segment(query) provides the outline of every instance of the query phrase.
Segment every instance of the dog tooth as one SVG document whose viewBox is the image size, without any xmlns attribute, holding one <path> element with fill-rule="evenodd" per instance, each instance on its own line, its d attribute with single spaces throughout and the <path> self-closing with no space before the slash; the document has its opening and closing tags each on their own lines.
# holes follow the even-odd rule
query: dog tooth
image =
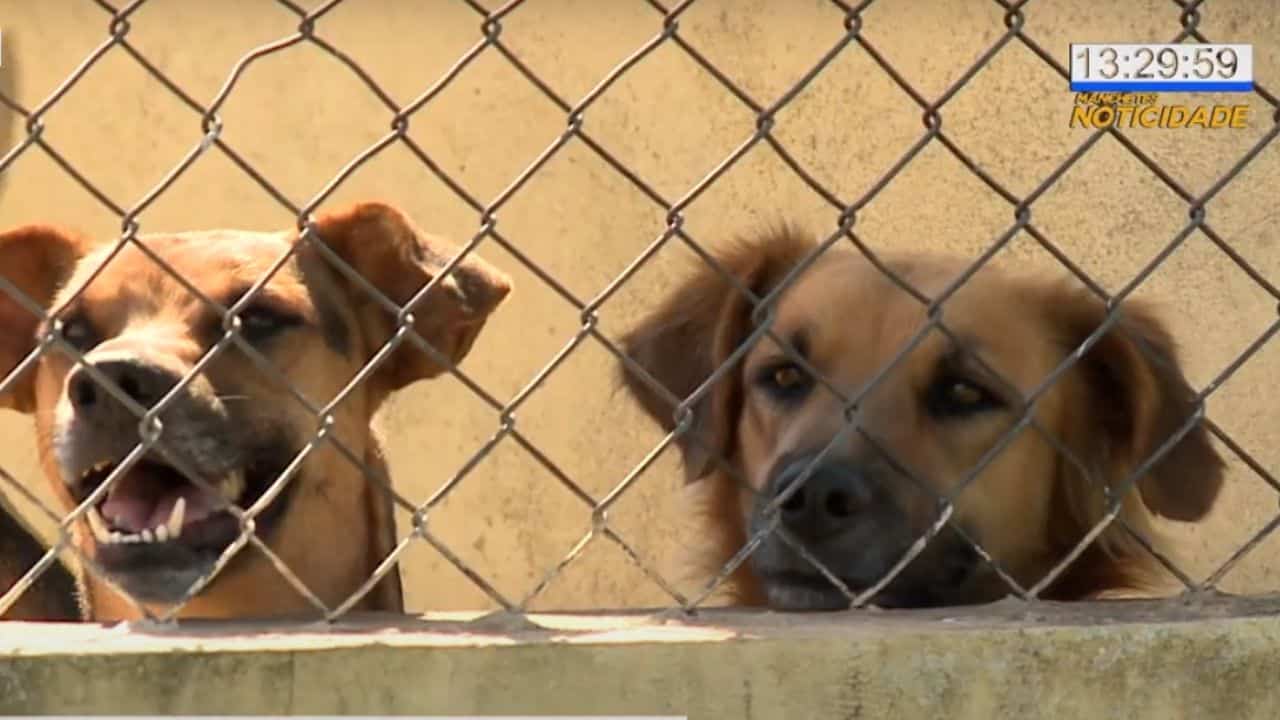
<svg viewBox="0 0 1280 720">
<path fill-rule="evenodd" d="M 154 535 L 150 529 L 143 529 L 139 535 L 141 539 L 141 542 L 147 543 L 151 543 L 155 541 Z"/>
<path fill-rule="evenodd" d="M 155 527 L 154 535 L 155 541 L 163 543 L 169 540 L 169 532 L 167 526 L 163 525 Z"/>
<path fill-rule="evenodd" d="M 218 488 L 228 502 L 234 502 L 238 500 L 242 494 L 245 488 L 244 476 L 241 471 L 236 471 L 228 476 L 220 483 Z"/>
<path fill-rule="evenodd" d="M 178 539 L 181 534 L 185 515 L 185 497 L 179 497 L 172 510 L 171 514 L 164 527 L 169 538 L 174 540 Z"/>
<path fill-rule="evenodd" d="M 117 531 L 110 532 L 108 543 L 116 544 L 124 542 L 125 536 L 121 533 Z"/>
<path fill-rule="evenodd" d="M 86 478 L 92 475 L 105 473 L 115 465 L 114 461 L 108 460 L 103 460 L 94 464 L 83 471 L 81 478 Z"/>
<path fill-rule="evenodd" d="M 99 542 L 110 542 L 111 533 L 99 511 L 95 508 L 91 507 L 86 513 L 86 517 L 92 533 L 95 539 Z"/>
</svg>

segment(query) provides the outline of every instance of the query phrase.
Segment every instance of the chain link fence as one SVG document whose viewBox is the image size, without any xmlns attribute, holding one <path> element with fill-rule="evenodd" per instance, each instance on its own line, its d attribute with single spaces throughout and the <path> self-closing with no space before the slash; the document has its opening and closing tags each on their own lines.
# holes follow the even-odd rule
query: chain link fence
<svg viewBox="0 0 1280 720">
<path fill-rule="evenodd" d="M 67 552 L 91 576 L 130 597 L 92 557 L 78 549 L 70 534 L 117 481 L 147 457 L 160 453 L 196 486 L 217 490 L 167 446 L 161 418 L 203 370 L 226 352 L 242 352 L 264 376 L 287 387 L 293 401 L 315 421 L 315 434 L 251 507 L 229 507 L 242 531 L 178 602 L 161 613 L 133 598 L 136 613 L 151 620 L 171 620 L 249 546 L 266 558 L 317 614 L 331 621 L 351 612 L 396 567 L 411 544 L 428 543 L 504 610 L 522 611 L 594 542 L 611 543 L 669 596 L 671 607 L 687 613 L 705 604 L 758 547 L 765 534 L 775 533 L 816 568 L 856 606 L 864 606 L 899 576 L 945 528 L 964 534 L 953 522 L 955 496 L 1022 433 L 1036 432 L 1078 468 L 1084 462 L 1033 418 L 1037 401 L 1115 324 L 1121 304 L 1193 234 L 1200 233 L 1276 301 L 1280 293 L 1208 220 L 1206 207 L 1280 135 L 1280 102 L 1260 79 L 1254 96 L 1271 109 L 1266 132 L 1203 193 L 1190 191 L 1118 128 L 1091 131 L 1028 194 L 1014 192 L 960 147 L 943 123 L 949 103 L 993 60 L 1017 45 L 1035 54 L 1066 85 L 1070 74 L 1061 59 L 1046 51 L 1024 27 L 1037 3 L 993 0 L 1004 20 L 994 40 L 952 84 L 935 97 L 919 90 L 885 58 L 864 32 L 872 0 L 860 3 L 832 0 L 844 32 L 811 69 L 770 102 L 752 95 L 681 33 L 681 19 L 697 0 L 666 4 L 651 0 L 654 34 L 578 99 L 557 93 L 504 39 L 505 22 L 526 2 L 517 0 L 492 9 L 469 0 L 479 31 L 473 46 L 414 100 L 400 105 L 355 58 L 324 38 L 325 19 L 343 0 L 331 0 L 309 9 L 288 0 L 276 1 L 298 19 L 296 32 L 245 54 L 227 74 L 221 89 L 205 102 L 186 90 L 130 40 L 132 18 L 147 0 L 119 6 L 97 0 L 108 30 L 102 41 L 44 101 L 30 108 L 1 95 L 0 102 L 25 120 L 25 136 L 0 159 L 0 173 L 29 154 L 43 154 L 120 220 L 111 256 L 129 248 L 141 251 L 222 320 L 219 335 L 184 379 L 148 408 L 90 363 L 81 365 L 98 384 L 137 417 L 139 442 L 96 489 L 65 514 L 40 502 L 26 481 L 0 467 L 2 482 L 40 507 L 59 528 L 57 542 L 0 597 L 0 612 L 7 610 Z M 851 411 L 928 333 L 952 334 L 945 321 L 947 300 L 1018 235 L 1029 236 L 1108 306 L 1108 318 L 1087 341 L 1026 396 L 1015 428 L 967 472 L 955 492 L 936 495 L 936 518 L 886 575 L 866 588 L 851 588 L 776 523 L 776 513 L 806 477 L 772 501 L 773 524 L 754 534 L 720 571 L 694 592 L 684 592 L 610 523 L 610 510 L 692 427 L 692 409 L 729 375 L 748 348 L 768 336 Z M 1009 224 L 944 292 L 930 298 L 897 276 L 892 281 L 918 299 L 929 320 L 873 380 L 852 396 L 825 379 L 790 342 L 768 329 L 774 302 L 819 255 L 840 244 L 878 263 L 877 253 L 859 236 L 859 214 L 929 147 L 944 148 L 1012 211 Z M 387 130 L 379 140 L 355 156 L 312 199 L 296 204 L 225 138 L 223 112 L 246 70 L 271 55 L 306 44 L 339 61 L 386 109 Z M 476 214 L 476 229 L 442 270 L 406 303 L 399 304 L 319 239 L 316 214 L 353 173 L 392 146 L 406 150 Z M 427 499 L 406 497 L 396 483 L 331 432 L 335 411 L 403 345 L 426 354 L 484 403 L 497 421 L 494 433 L 440 488 Z M 414 313 L 466 258 L 496 247 L 578 311 L 580 327 L 558 353 L 511 398 L 499 398 L 414 329 Z M 662 193 L 587 128 L 592 108 L 615 84 L 659 48 L 676 49 L 704 70 L 755 118 L 755 128 L 717 165 L 678 197 Z M 499 222 L 510 200 L 571 142 L 588 149 L 650 201 L 666 226 L 600 293 L 585 298 L 540 265 Z M 499 443 L 513 443 L 525 450 L 580 501 L 591 528 L 523 597 L 502 592 L 432 529 L 431 513 Z M 675 395 L 626 353 L 615 339 L 623 328 L 604 328 L 599 310 L 665 247 L 681 245 L 715 269 L 753 305 L 759 330 L 689 396 Z M 193 113 L 201 134 L 184 158 L 137 203 L 123 205 L 98 186 L 45 136 L 48 113 L 109 53 L 125 53 Z M 203 292 L 145 240 L 146 210 L 203 156 L 223 155 L 297 220 L 294 245 L 240 300 L 225 306 Z M 594 343 L 668 402 L 674 429 L 635 467 L 616 467 L 620 481 L 606 494 L 593 494 L 542 452 L 516 419 L 517 413 L 580 345 Z M 256 531 L 255 521 L 297 476 L 304 462 L 321 448 L 333 449 L 413 519 L 412 526 L 377 564 L 376 572 L 339 603 L 322 599 Z M 393 336 L 333 399 L 311 398 L 244 335 L 244 310 L 304 247 L 323 256 L 336 273 L 354 283 L 396 321 Z M 1047 191 L 1109 135 L 1183 201 L 1187 220 L 1156 255 L 1117 292 L 1108 293 L 1036 224 L 1036 204 Z M 916 104 L 922 125 L 918 139 L 861 196 L 844 196 L 825 186 L 776 132 L 780 114 L 841 55 L 864 53 Z M 410 126 L 478 57 L 497 55 L 564 114 L 564 130 L 493 198 L 479 197 L 456 180 L 408 133 Z M 755 295 L 717 261 L 714 245 L 685 227 L 686 210 L 755 147 L 768 146 L 829 208 L 832 221 L 812 254 L 763 298 Z M 1037 599 L 1106 528 L 1117 523 L 1192 593 L 1210 588 L 1280 524 L 1280 512 L 1202 582 L 1185 573 L 1120 518 L 1120 498 L 1198 422 L 1277 492 L 1280 484 L 1269 470 L 1202 412 L 1207 398 L 1265 345 L 1280 327 L 1279 318 L 1196 395 L 1193 415 L 1125 480 L 1100 521 L 1073 550 L 1033 585 L 1019 584 L 974 537 L 965 539 L 1021 599 Z M 34 351 L 0 380 L 0 396 L 15 388 L 19 378 L 52 352 L 82 358 L 63 321 L 2 276 L 0 292 L 45 324 Z M 1212 42 L 1200 24 L 1210 3 L 1174 0 L 1168 4 L 1168 42 Z M 818 455 L 819 459 L 859 428 L 851 422 Z"/>
</svg>

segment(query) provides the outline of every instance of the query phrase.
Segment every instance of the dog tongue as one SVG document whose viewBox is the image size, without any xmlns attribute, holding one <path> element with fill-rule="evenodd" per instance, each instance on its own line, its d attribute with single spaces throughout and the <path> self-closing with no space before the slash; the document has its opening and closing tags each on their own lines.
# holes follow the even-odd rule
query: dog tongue
<svg viewBox="0 0 1280 720">
<path fill-rule="evenodd" d="M 114 528 L 130 533 L 136 533 L 166 524 L 179 498 L 186 498 L 183 527 L 207 517 L 213 513 L 216 500 L 210 493 L 169 473 L 159 472 L 145 466 L 135 468 L 116 480 L 101 507 L 101 512 Z"/>
</svg>

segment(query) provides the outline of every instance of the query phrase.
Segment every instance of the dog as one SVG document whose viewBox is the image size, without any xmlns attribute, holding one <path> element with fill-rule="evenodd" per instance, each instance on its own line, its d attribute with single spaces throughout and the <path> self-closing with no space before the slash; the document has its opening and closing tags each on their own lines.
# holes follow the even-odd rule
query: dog
<svg viewBox="0 0 1280 720">
<path fill-rule="evenodd" d="M 50 621 L 73 622 L 81 619 L 74 576 L 59 559 L 55 559 L 22 593 L 8 610 L 0 615 L 0 620 L 19 621 Z M 9 591 L 45 554 L 46 548 L 0 500 L 0 596 Z"/>
<path fill-rule="evenodd" d="M 395 207 L 367 201 L 316 219 L 315 238 L 289 253 L 298 233 L 219 230 L 141 236 L 113 254 L 114 243 L 95 242 L 54 226 L 28 225 L 0 235 L 0 275 L 59 319 L 63 339 L 85 356 L 81 364 L 61 350 L 49 349 L 0 396 L 0 406 L 32 414 L 43 471 L 64 511 L 77 507 L 127 460 L 136 460 L 72 527 L 78 548 L 103 571 L 80 573 L 83 614 L 90 620 L 130 620 L 178 603 L 209 573 L 242 530 L 230 507 L 264 506 L 253 521 L 256 535 L 314 596 L 333 609 L 361 588 L 397 544 L 391 495 L 337 449 L 338 442 L 383 478 L 386 466 L 369 421 L 389 395 L 415 381 L 435 377 L 465 358 L 490 316 L 512 289 L 507 275 L 473 253 L 447 268 L 456 251 L 446 240 L 423 233 Z M 315 612 L 314 605 L 278 571 L 271 557 L 249 544 L 174 615 L 177 619 L 293 616 Z M 0 291 L 0 378 L 13 371 L 51 328 L 6 293 Z M 239 335 L 274 371 L 234 341 L 203 364 L 201 357 L 224 336 L 225 317 L 191 291 L 229 308 L 278 263 L 280 268 L 238 314 Z M 398 567 L 390 570 L 352 610 L 402 612 L 404 603 Z M 387 346 L 397 333 L 396 317 L 369 288 L 401 307 L 448 269 L 411 310 L 412 328 L 440 354 L 427 354 L 408 339 Z M 159 444 L 132 458 L 143 431 L 139 413 L 163 400 Z M 322 408 L 345 392 L 326 418 L 318 418 L 302 401 Z M 294 473 L 273 498 L 263 496 L 285 470 Z M 375 370 L 357 376 L 371 359 Z"/>
<path fill-rule="evenodd" d="M 752 537 L 776 526 L 727 579 L 731 603 L 795 611 L 847 609 L 851 594 L 870 592 L 939 516 L 941 498 L 952 497 L 955 514 L 897 576 L 869 599 L 878 608 L 912 608 L 980 604 L 1007 597 L 1012 589 L 974 545 L 1025 590 L 1038 583 L 1082 542 L 1131 474 L 1144 471 L 1120 504 L 1117 519 L 1157 549 L 1168 544 L 1153 529 L 1154 516 L 1192 523 L 1209 513 L 1222 486 L 1225 466 L 1197 415 L 1196 395 L 1184 376 L 1172 337 L 1152 306 L 1132 300 L 1122 302 L 1120 320 L 1103 330 L 1107 306 L 1079 284 L 984 266 L 941 304 L 940 319 L 949 332 L 930 328 L 916 345 L 910 342 L 928 319 L 927 302 L 959 277 L 970 261 L 942 254 L 904 253 L 871 258 L 849 243 L 834 244 L 808 263 L 818 243 L 795 227 L 782 226 L 713 252 L 723 272 L 704 262 L 621 338 L 620 350 L 682 403 L 709 381 L 683 414 L 652 381 L 623 362 L 620 385 L 647 416 L 675 438 L 688 483 L 701 488 L 699 553 L 711 568 L 721 569 Z M 1159 585 L 1157 559 L 1118 522 L 1113 522 L 1038 596 L 1063 602 L 1152 591 Z M 1027 408 L 1028 395 L 1097 332 L 1100 336 Z M 1147 459 L 1186 425 L 1191 428 L 1147 469 Z M 1001 437 L 1018 426 L 1025 410 L 1034 423 L 1001 447 Z M 771 315 L 748 299 L 744 288 L 760 300 L 777 291 Z M 876 266 L 882 266 L 927 298 L 919 299 Z M 817 565 L 845 584 L 846 594 Z"/>
</svg>

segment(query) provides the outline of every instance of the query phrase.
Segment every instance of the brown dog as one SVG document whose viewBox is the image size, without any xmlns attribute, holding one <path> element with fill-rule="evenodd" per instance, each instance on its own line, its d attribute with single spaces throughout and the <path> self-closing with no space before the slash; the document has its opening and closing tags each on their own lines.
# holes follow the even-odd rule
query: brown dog
<svg viewBox="0 0 1280 720">
<path fill-rule="evenodd" d="M 1 620 L 46 621 L 74 621 L 80 619 L 80 610 L 77 602 L 74 575 L 58 560 L 54 560 L 33 582 L 7 611 L 0 615 Z M 32 535 L 0 500 L 0 596 L 9 591 L 44 555 L 46 548 Z"/>
<path fill-rule="evenodd" d="M 287 468 L 298 470 L 255 519 L 256 534 L 318 598 L 332 608 L 358 590 L 396 543 L 390 496 L 326 440 L 303 454 L 321 427 L 375 471 L 386 472 L 369 420 L 391 392 L 445 369 L 407 338 L 334 408 L 326 424 L 309 411 L 294 391 L 318 408 L 331 402 L 395 333 L 395 316 L 312 243 L 303 243 L 241 313 L 241 337 L 279 371 L 268 371 L 235 343 L 202 367 L 159 416 L 165 452 L 152 450 L 120 477 L 74 530 L 78 545 L 120 587 L 147 607 L 163 608 L 182 598 L 239 534 L 239 524 L 226 505 L 249 508 Z M 0 236 L 0 274 L 57 315 L 67 341 L 81 351 L 95 372 L 52 349 L 0 399 L 0 404 L 33 414 L 44 471 L 64 509 L 72 509 L 98 487 L 139 442 L 139 418 L 125 403 L 148 409 L 168 394 L 223 334 L 223 318 L 134 245 L 109 257 L 110 244 L 95 244 L 51 227 L 30 226 Z M 370 203 L 319 219 L 317 230 L 323 244 L 390 300 L 403 305 L 444 269 L 456 250 L 421 232 L 392 207 Z M 207 297 L 229 307 L 287 253 L 296 234 L 222 230 L 142 237 L 145 246 Z M 490 315 L 511 289 L 506 275 L 470 254 L 412 309 L 416 331 L 453 363 L 463 360 Z M 249 545 L 179 613 L 179 617 L 276 616 L 311 612 L 311 606 L 259 549 Z M 0 291 L 0 378 L 34 349 L 45 327 L 5 293 Z M 94 573 L 84 573 L 82 594 L 88 617 L 99 620 L 137 618 L 137 610 Z M 401 611 L 402 601 L 399 574 L 393 569 L 355 609 Z M 112 393 L 93 376 L 111 379 L 119 392 Z"/>
<path fill-rule="evenodd" d="M 870 384 L 926 321 L 926 307 L 848 244 L 831 247 L 781 291 L 770 330 L 805 359 L 799 363 L 766 335 L 739 356 L 733 352 L 753 335 L 753 304 L 706 263 L 624 339 L 623 350 L 680 400 L 689 397 L 723 362 L 734 362 L 691 409 L 691 430 L 679 441 L 688 481 L 706 483 L 707 559 L 718 569 L 769 521 L 763 509 L 813 465 L 807 479 L 778 505 L 778 522 L 787 535 L 856 594 L 876 584 L 938 516 L 940 495 L 949 492 L 991 451 L 993 459 L 956 498 L 951 523 L 871 602 L 887 608 L 991 602 L 1009 593 L 1009 586 L 973 550 L 970 537 L 1025 589 L 1037 583 L 1078 544 L 1106 511 L 1105 489 L 1116 489 L 1195 414 L 1194 393 L 1183 377 L 1168 333 L 1146 305 L 1126 301 L 1121 318 L 1033 406 L 1035 423 L 998 450 L 997 443 L 1023 417 L 1023 399 L 1105 322 L 1105 306 L 1082 289 L 982 268 L 943 304 L 941 318 L 955 339 L 933 328 L 874 384 Z M 1125 497 L 1118 519 L 1157 547 L 1150 514 L 1185 521 L 1199 520 L 1211 509 L 1223 480 L 1224 464 L 1198 421 Z M 740 603 L 804 610 L 848 607 L 848 598 L 777 532 L 772 532 L 730 579 Z M 1067 601 L 1152 587 L 1156 560 L 1116 521 L 1041 596 Z M 764 297 L 816 247 L 812 239 L 785 229 L 728 249 L 718 256 L 724 268 L 758 297 Z M 935 297 L 961 274 L 968 261 L 929 254 L 888 258 L 886 266 L 927 297 Z M 624 386 L 667 432 L 676 428 L 675 407 L 636 373 L 623 368 Z M 847 416 L 837 393 L 850 399 L 865 387 L 869 389 Z"/>
</svg>

